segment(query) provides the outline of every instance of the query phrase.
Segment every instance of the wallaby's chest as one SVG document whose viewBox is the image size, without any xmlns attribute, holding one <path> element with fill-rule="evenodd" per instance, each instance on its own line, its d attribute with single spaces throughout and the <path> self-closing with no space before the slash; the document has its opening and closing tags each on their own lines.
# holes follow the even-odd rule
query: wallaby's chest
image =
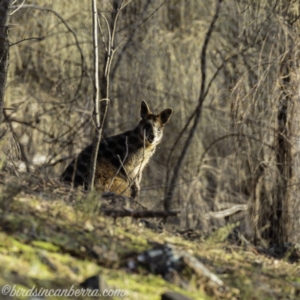
<svg viewBox="0 0 300 300">
<path fill-rule="evenodd" d="M 130 174 L 128 174 L 131 178 L 135 177 L 140 173 L 141 173 L 149 161 L 151 157 L 154 153 L 155 152 L 155 148 L 141 148 L 132 153 L 129 154 L 128 158 L 127 163 L 124 164 L 125 168 L 128 173 L 130 172 Z"/>
<path fill-rule="evenodd" d="M 144 147 L 143 143 L 139 141 L 137 137 L 131 133 L 127 133 L 112 137 L 106 139 L 101 142 L 98 154 L 98 160 L 104 159 L 108 161 L 118 168 L 122 165 L 124 166 L 127 173 L 130 177 L 135 177 L 138 173 L 142 171 L 155 151 L 155 147 Z"/>
</svg>

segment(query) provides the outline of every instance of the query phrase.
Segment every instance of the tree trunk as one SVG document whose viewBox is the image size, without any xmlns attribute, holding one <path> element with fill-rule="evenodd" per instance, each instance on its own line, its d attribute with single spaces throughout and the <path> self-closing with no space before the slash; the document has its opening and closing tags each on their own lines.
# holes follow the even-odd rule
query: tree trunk
<svg viewBox="0 0 300 300">
<path fill-rule="evenodd" d="M 300 243 L 300 197 L 299 198 L 300 190 L 299 182 L 300 178 L 300 142 L 299 138 L 300 132 L 300 122 L 299 118 L 300 112 L 300 103 L 299 99 L 300 83 L 300 72 L 299 64 L 293 63 L 292 78 L 292 85 L 294 86 L 293 99 L 290 105 L 290 130 L 293 137 L 293 145 L 291 150 L 292 168 L 292 172 L 289 185 L 289 189 L 290 199 L 288 205 L 288 242 Z M 299 3 L 293 7 L 295 10 L 293 14 L 289 16 L 290 20 L 289 21 L 297 38 L 299 38 L 300 28 L 299 22 L 295 22 L 299 16 L 299 10 L 300 6 Z M 295 47 L 295 52 L 293 55 L 293 62 L 299 62 L 300 55 L 299 54 L 298 47 Z"/>
<path fill-rule="evenodd" d="M 277 167 L 279 171 L 278 186 L 278 192 L 275 197 L 274 202 L 274 208 L 271 220 L 271 241 L 279 243 L 283 243 L 288 241 L 289 225 L 288 211 L 289 207 L 289 185 L 292 174 L 292 163 L 291 152 L 290 133 L 288 121 L 291 103 L 293 102 L 289 93 L 286 92 L 290 90 L 291 77 L 291 71 L 289 64 L 290 62 L 288 57 L 287 60 L 282 62 L 281 67 L 281 83 L 282 97 L 279 98 L 279 104 L 277 118 L 278 123 L 277 144 L 277 151 L 276 155 Z"/>
<path fill-rule="evenodd" d="M 299 243 L 300 241 L 300 205 L 300 188 L 299 184 L 300 174 L 300 141 L 296 141 L 293 146 L 291 151 L 292 163 L 292 167 L 293 171 L 291 175 L 289 186 L 289 191 L 290 197 L 288 209 L 288 241 L 290 242 Z M 295 135 L 299 136 L 300 130 L 300 122 L 299 118 L 300 112 L 300 105 L 299 100 L 297 95 L 293 102 L 293 106 L 291 111 L 292 117 L 291 128 L 291 132 Z M 297 75 L 298 78 L 294 78 L 297 80 L 297 85 L 299 86 L 299 75 Z"/>
<path fill-rule="evenodd" d="M 295 21 L 298 17 L 298 10 L 293 11 L 290 5 L 284 5 L 282 12 L 286 12 L 286 18 L 289 25 L 295 34 L 292 39 L 288 38 L 285 50 L 283 53 L 287 53 L 284 60 L 280 63 L 280 71 L 281 91 L 279 101 L 277 117 L 278 124 L 277 139 L 277 147 L 276 160 L 279 173 L 277 194 L 274 198 L 274 205 L 273 209 L 274 213 L 271 219 L 271 227 L 272 229 L 270 238 L 273 243 L 295 242 L 299 243 L 300 239 L 300 232 L 299 227 L 300 223 L 299 212 L 300 214 L 299 183 L 299 161 L 300 149 L 298 139 L 300 127 L 299 124 L 299 114 L 300 110 L 299 101 L 299 65 L 295 64 L 299 56 L 297 48 L 297 38 L 299 35 L 299 26 Z"/>
<path fill-rule="evenodd" d="M 9 10 L 11 2 L 10 0 L 0 0 L 0 124 L 2 123 L 3 117 L 4 96 L 5 92 L 6 80 L 9 61 L 9 53 L 8 32 L 7 34 L 8 30 L 7 24 L 9 16 Z"/>
</svg>

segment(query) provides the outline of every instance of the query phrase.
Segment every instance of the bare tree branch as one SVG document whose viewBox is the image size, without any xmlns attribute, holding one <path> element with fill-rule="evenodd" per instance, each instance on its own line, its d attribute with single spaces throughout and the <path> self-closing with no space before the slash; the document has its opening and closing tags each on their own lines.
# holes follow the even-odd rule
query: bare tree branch
<svg viewBox="0 0 300 300">
<path fill-rule="evenodd" d="M 200 120 L 202 111 L 202 106 L 205 99 L 206 75 L 206 53 L 208 46 L 209 41 L 211 37 L 215 24 L 219 16 L 220 6 L 222 0 L 216 0 L 216 8 L 215 13 L 211 22 L 207 33 L 206 34 L 204 42 L 201 53 L 200 61 L 201 67 L 201 84 L 200 93 L 197 106 L 195 110 L 194 122 L 188 136 L 180 156 L 175 166 L 173 175 L 170 184 L 169 188 L 167 191 L 166 196 L 164 200 L 164 207 L 166 211 L 170 211 L 171 207 L 173 196 L 181 167 L 188 150 L 190 146 L 196 131 L 197 126 Z"/>
<path fill-rule="evenodd" d="M 94 114 L 96 126 L 96 134 L 94 138 L 93 145 L 93 149 L 91 158 L 91 162 L 88 183 L 89 189 L 91 192 L 94 188 L 94 184 L 96 168 L 97 157 L 102 133 L 100 119 L 100 113 L 99 90 L 99 75 L 98 42 L 98 22 L 97 7 L 96 0 L 92 0 L 92 4 L 93 26 L 93 44 L 94 66 L 94 78 L 93 82 L 94 86 L 93 100 L 94 106 Z"/>
<path fill-rule="evenodd" d="M 85 73 L 87 73 L 87 69 L 85 65 L 85 61 L 82 49 L 81 48 L 76 32 L 72 29 L 66 21 L 59 13 L 52 9 L 35 5 L 25 4 L 20 7 L 18 6 L 14 6 L 11 8 L 27 8 L 31 9 L 30 8 L 43 11 L 47 11 L 53 13 L 56 17 L 60 19 L 60 20 L 65 26 L 68 30 L 73 36 L 75 40 L 76 45 L 80 54 L 81 62 L 81 75 L 79 83 L 74 95 L 74 99 L 77 96 L 81 87 L 82 81 Z"/>
</svg>

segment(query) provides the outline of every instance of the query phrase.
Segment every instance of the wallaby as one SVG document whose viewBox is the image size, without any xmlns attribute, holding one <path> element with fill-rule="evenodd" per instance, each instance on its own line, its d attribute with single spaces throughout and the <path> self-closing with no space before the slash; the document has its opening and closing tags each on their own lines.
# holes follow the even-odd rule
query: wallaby
<svg viewBox="0 0 300 300">
<path fill-rule="evenodd" d="M 153 114 L 150 110 L 146 102 L 142 100 L 140 112 L 141 119 L 138 125 L 135 129 L 127 131 L 118 135 L 102 139 L 99 148 L 97 160 L 94 186 L 96 190 L 113 192 L 120 195 L 134 198 L 140 193 L 140 184 L 142 176 L 142 172 L 152 155 L 154 154 L 156 147 L 161 141 L 163 134 L 164 126 L 169 120 L 172 114 L 172 109 L 168 108 L 157 114 Z M 89 145 L 71 162 L 63 173 L 61 179 L 66 182 L 70 182 L 77 186 L 83 186 L 87 188 L 93 145 Z"/>
</svg>

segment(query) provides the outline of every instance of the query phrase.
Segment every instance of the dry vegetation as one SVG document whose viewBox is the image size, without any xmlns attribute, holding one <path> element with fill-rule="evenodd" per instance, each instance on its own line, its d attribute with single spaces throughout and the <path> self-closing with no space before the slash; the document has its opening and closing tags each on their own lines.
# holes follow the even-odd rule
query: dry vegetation
<svg viewBox="0 0 300 300">
<path fill-rule="evenodd" d="M 182 166 L 172 201 L 172 208 L 181 210 L 180 218 L 169 221 L 179 228 L 199 230 L 205 234 L 230 222 L 240 221 L 240 228 L 252 243 L 267 247 L 271 243 L 300 242 L 299 166 L 299 86 L 300 4 L 296 1 L 223 0 L 219 15 L 210 38 L 206 55 L 206 92 L 200 121 Z M 20 177 L 22 172 L 39 174 L 44 178 L 57 178 L 70 160 L 92 140 L 93 131 L 92 118 L 93 71 L 91 6 L 84 1 L 57 1 L 43 0 L 36 2 L 27 0 L 22 8 L 10 17 L 10 62 L 5 100 L 5 121 L 1 126 L 2 133 L 0 162 L 2 167 Z M 138 124 L 140 100 L 145 100 L 158 111 L 166 107 L 172 107 L 175 113 L 165 130 L 163 141 L 143 175 L 139 201 L 149 209 L 162 209 L 174 169 L 190 131 L 192 122 L 186 127 L 198 104 L 201 83 L 200 56 L 207 30 L 215 12 L 215 1 L 142 0 L 130 2 L 121 13 L 116 34 L 116 45 L 123 41 L 115 54 L 111 70 L 110 102 L 103 136 L 120 133 Z M 263 296 L 272 299 L 296 299 L 299 288 L 299 271 L 288 269 L 282 276 L 292 272 L 298 282 L 287 294 L 276 293 L 275 289 Z M 103 36 L 99 35 L 100 77 L 105 63 L 105 44 L 107 40 L 107 27 L 104 19 L 99 17 Z M 242 289 L 244 281 L 237 278 L 247 278 L 252 270 L 245 266 L 243 275 L 221 265 L 225 273 L 235 273 L 237 281 L 230 281 L 230 285 Z M 119 1 L 98 0 L 98 10 L 112 23 L 111 3 Z M 238 205 L 242 208 L 237 214 L 217 218 L 213 213 Z M 264 299 L 252 293 L 258 286 L 251 281 L 249 289 L 240 298 Z M 258 262 L 260 280 L 270 280 L 273 267 L 265 273 Z M 229 257 L 242 262 L 238 252 Z M 276 276 L 274 286 L 280 284 Z"/>
</svg>

